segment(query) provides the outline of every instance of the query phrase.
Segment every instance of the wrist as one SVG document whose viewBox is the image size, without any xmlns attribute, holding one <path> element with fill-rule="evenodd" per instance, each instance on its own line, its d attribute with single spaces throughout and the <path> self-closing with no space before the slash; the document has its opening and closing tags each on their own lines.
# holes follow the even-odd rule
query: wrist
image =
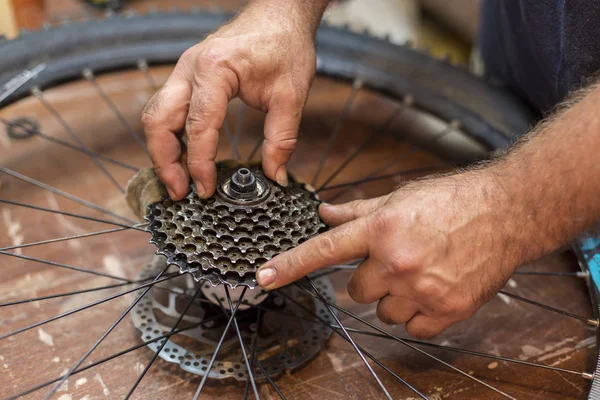
<svg viewBox="0 0 600 400">
<path fill-rule="evenodd" d="M 566 242 L 569 238 L 553 216 L 552 200 L 548 193 L 543 194 L 534 189 L 543 184 L 532 182 L 533 177 L 529 174 L 529 169 L 512 159 L 506 158 L 494 163 L 481 171 L 485 177 L 490 195 L 496 209 L 498 243 L 506 249 L 505 258 L 515 266 L 534 260 L 556 249 Z"/>
<path fill-rule="evenodd" d="M 252 0 L 239 17 L 250 17 L 250 21 L 256 21 L 256 18 L 263 19 L 271 24 L 276 24 L 295 31 L 314 39 L 327 5 L 330 0 L 288 0 L 284 1 L 276 0 Z"/>
</svg>

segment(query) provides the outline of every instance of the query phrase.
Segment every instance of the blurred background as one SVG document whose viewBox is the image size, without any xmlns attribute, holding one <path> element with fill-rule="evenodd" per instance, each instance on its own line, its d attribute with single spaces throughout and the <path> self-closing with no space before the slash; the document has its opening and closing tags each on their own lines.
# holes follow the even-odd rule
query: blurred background
<svg viewBox="0 0 600 400">
<path fill-rule="evenodd" d="M 326 16 L 328 22 L 335 25 L 346 25 L 356 31 L 367 30 L 374 35 L 387 38 L 397 44 L 409 42 L 420 48 L 428 49 L 436 57 L 447 57 L 454 63 L 468 63 L 477 27 L 480 0 L 455 0 L 451 2 L 444 0 L 346 0 L 344 1 L 332 1 Z M 10 38 L 19 34 L 23 30 L 38 30 L 46 24 L 61 24 L 68 20 L 97 17 L 121 10 L 134 10 L 141 13 L 153 10 L 160 10 L 221 7 L 225 11 L 235 11 L 244 6 L 246 0 L 0 0 L 0 33 Z"/>
</svg>

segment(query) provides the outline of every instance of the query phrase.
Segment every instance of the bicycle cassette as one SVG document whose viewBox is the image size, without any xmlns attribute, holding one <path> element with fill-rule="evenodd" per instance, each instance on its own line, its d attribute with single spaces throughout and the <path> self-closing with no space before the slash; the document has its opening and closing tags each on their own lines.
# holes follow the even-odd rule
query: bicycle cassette
<svg viewBox="0 0 600 400">
<path fill-rule="evenodd" d="M 313 189 L 291 177 L 288 187 L 282 187 L 265 178 L 259 165 L 227 161 L 217 163 L 217 189 L 215 195 L 208 199 L 200 199 L 193 184 L 188 195 L 180 201 L 173 201 L 166 196 L 164 189 L 152 189 L 152 185 L 146 184 L 143 190 L 138 187 L 138 209 L 147 205 L 144 218 L 149 222 L 149 229 L 152 235 L 150 242 L 158 247 L 157 253 L 166 256 L 169 265 L 177 265 L 182 273 L 188 272 L 198 281 L 208 281 L 214 286 L 226 283 L 233 288 L 239 285 L 256 287 L 255 271 L 263 264 L 281 252 L 287 251 L 328 228 L 318 216 L 319 201 Z M 159 193 L 161 197 L 149 203 L 149 199 Z M 131 206 L 136 210 L 136 201 L 129 198 Z M 153 175 L 144 170 L 140 175 Z"/>
</svg>

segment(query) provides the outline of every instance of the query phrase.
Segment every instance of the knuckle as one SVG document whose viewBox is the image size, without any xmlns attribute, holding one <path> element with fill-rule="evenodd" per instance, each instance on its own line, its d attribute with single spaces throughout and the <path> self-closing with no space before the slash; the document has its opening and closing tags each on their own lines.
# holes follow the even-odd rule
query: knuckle
<svg viewBox="0 0 600 400">
<path fill-rule="evenodd" d="M 142 112 L 141 121 L 143 127 L 146 128 L 152 128 L 158 125 L 159 123 L 156 113 L 152 106 L 147 106 L 145 110 Z"/>
<path fill-rule="evenodd" d="M 423 278 L 414 283 L 413 289 L 417 292 L 419 296 L 425 296 L 428 298 L 433 298 L 437 297 L 440 292 L 439 285 L 434 281 L 430 279 Z"/>
<path fill-rule="evenodd" d="M 215 43 L 212 45 L 204 47 L 196 59 L 197 66 L 201 69 L 208 70 L 213 72 L 218 71 L 227 67 L 232 59 L 234 60 L 239 58 L 235 51 L 233 53 L 225 48 L 218 45 L 214 45 Z M 212 42 L 218 41 L 218 39 L 213 39 Z"/>
<path fill-rule="evenodd" d="M 297 131 L 285 131 L 277 134 L 276 138 L 273 140 L 265 139 L 265 144 L 271 147 L 276 150 L 286 152 L 290 152 L 294 150 L 297 144 Z"/>
<path fill-rule="evenodd" d="M 361 215 L 361 206 L 362 202 L 359 200 L 355 200 L 347 204 L 351 212 L 353 217 L 356 218 L 360 215 Z"/>
<path fill-rule="evenodd" d="M 189 114 L 186 120 L 186 134 L 194 136 L 201 132 L 207 126 L 207 122 L 205 118 L 199 115 L 193 115 Z"/>
<path fill-rule="evenodd" d="M 400 275 L 407 273 L 410 269 L 409 265 L 404 258 L 397 255 L 392 255 L 388 261 L 388 262 L 384 264 L 387 268 L 389 274 L 393 276 Z"/>
<path fill-rule="evenodd" d="M 369 219 L 369 227 L 373 235 L 382 235 L 388 232 L 390 228 L 390 219 L 385 212 L 375 212 Z M 357 207 L 354 209 L 358 210 L 359 205 L 357 204 L 353 207 Z"/>
<path fill-rule="evenodd" d="M 317 256 L 321 259 L 328 259 L 334 250 L 335 246 L 334 241 L 330 235 L 320 235 L 315 238 L 316 242 L 316 246 Z"/>
<path fill-rule="evenodd" d="M 417 272 L 419 272 L 425 264 L 421 251 L 415 248 L 411 248 L 409 249 L 405 247 L 396 250 L 388 256 L 387 261 L 384 265 L 388 269 L 387 273 L 394 275 L 402 275 Z M 425 289 L 429 290 L 430 283 L 423 282 Z"/>
<path fill-rule="evenodd" d="M 193 58 L 194 58 L 194 53 L 196 52 L 196 48 L 197 47 L 193 46 L 184 51 L 181 55 L 177 63 L 176 69 L 177 68 L 188 68 L 191 66 Z"/>
</svg>

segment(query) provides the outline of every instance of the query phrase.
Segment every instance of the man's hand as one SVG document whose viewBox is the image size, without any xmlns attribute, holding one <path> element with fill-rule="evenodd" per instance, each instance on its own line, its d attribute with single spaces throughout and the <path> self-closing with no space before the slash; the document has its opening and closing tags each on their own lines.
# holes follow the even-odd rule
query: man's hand
<svg viewBox="0 0 600 400">
<path fill-rule="evenodd" d="M 294 150 L 302 111 L 315 73 L 314 35 L 327 1 L 321 0 L 269 1 L 263 0 L 254 2 L 231 23 L 223 27 L 183 54 L 165 85 L 149 101 L 142 116 L 149 152 L 158 176 L 166 186 L 171 197 L 176 200 L 183 198 L 188 192 L 188 183 L 191 175 L 200 197 L 206 198 L 214 193 L 216 182 L 216 169 L 214 161 L 217 151 L 219 131 L 225 119 L 228 102 L 237 95 L 248 105 L 267 113 L 264 130 L 265 140 L 262 149 L 263 166 L 266 176 L 285 186 L 287 182 L 286 164 Z M 187 138 L 187 152 L 177 136 L 184 127 Z"/>
<path fill-rule="evenodd" d="M 433 337 L 453 323 L 469 317 L 504 285 L 514 270 L 510 248 L 495 245 L 507 241 L 499 227 L 503 225 L 502 198 L 495 197 L 497 191 L 493 183 L 483 173 L 473 172 L 469 174 L 450 176 L 417 182 L 397 190 L 389 195 L 374 199 L 352 202 L 337 206 L 322 205 L 320 211 L 323 221 L 337 227 L 308 241 L 294 249 L 280 255 L 261 268 L 258 277 L 261 286 L 270 289 L 282 286 L 318 269 L 359 258 L 367 258 L 354 272 L 348 284 L 349 295 L 358 303 L 372 303 L 378 300 L 377 315 L 383 322 L 397 324 L 406 323 L 407 333 L 417 337 Z"/>
<path fill-rule="evenodd" d="M 349 294 L 360 303 L 379 302 L 376 315 L 386 323 L 405 323 L 408 334 L 418 337 L 433 337 L 455 322 L 468 318 L 504 285 L 517 266 L 555 250 L 585 229 L 600 221 L 600 166 L 597 153 L 600 148 L 600 115 L 597 110 L 600 103 L 600 84 L 594 84 L 576 94 L 560 108 L 558 113 L 542 123 L 522 140 L 507 154 L 483 167 L 452 175 L 412 183 L 384 197 L 334 206 L 322 205 L 320 211 L 323 221 L 337 227 L 279 255 L 262 266 L 257 273 L 258 284 L 269 290 L 288 284 L 318 269 L 359 258 L 366 259 L 354 272 L 348 286 Z"/>
</svg>

